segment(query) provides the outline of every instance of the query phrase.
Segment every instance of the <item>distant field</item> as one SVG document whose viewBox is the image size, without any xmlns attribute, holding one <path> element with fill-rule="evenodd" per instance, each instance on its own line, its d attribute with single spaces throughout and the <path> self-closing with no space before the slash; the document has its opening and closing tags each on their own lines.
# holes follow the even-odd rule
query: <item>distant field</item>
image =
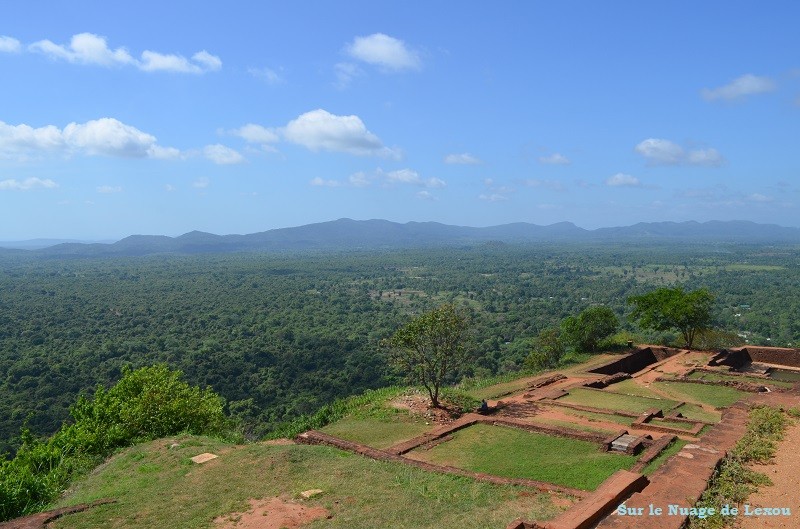
<svg viewBox="0 0 800 529">
<path fill-rule="evenodd" d="M 785 269 L 785 266 L 765 265 L 741 264 L 731 264 L 724 267 L 725 270 L 730 271 L 780 271 Z"/>
<path fill-rule="evenodd" d="M 282 495 L 310 506 L 321 505 L 330 511 L 332 518 L 315 523 L 314 527 L 361 529 L 384 527 L 432 529 L 484 529 L 488 527 L 502 527 L 517 517 L 541 520 L 551 519 L 560 510 L 551 504 L 551 495 L 532 492 L 523 496 L 519 487 L 491 485 L 464 478 L 427 472 L 401 464 L 379 462 L 326 447 L 249 445 L 233 446 L 206 438 L 179 438 L 179 448 L 167 449 L 173 440 L 160 440 L 126 450 L 76 485 L 59 506 L 71 505 L 105 497 L 118 498 L 120 502 L 62 518 L 51 524 L 51 529 L 209 529 L 215 517 L 245 510 L 249 498 L 269 498 Z M 189 458 L 203 452 L 219 454 L 220 458 L 201 465 L 190 463 Z M 299 501 L 299 492 L 316 487 L 325 492 L 316 499 Z"/>
<path fill-rule="evenodd" d="M 455 433 L 453 439 L 428 450 L 418 450 L 413 453 L 414 457 L 437 464 L 450 465 L 474 471 L 510 477 L 534 479 L 565 486 L 587 490 L 593 490 L 618 469 L 629 469 L 636 461 L 636 457 L 601 451 L 596 444 L 588 442 L 551 436 L 508 428 L 478 424 Z"/>
</svg>

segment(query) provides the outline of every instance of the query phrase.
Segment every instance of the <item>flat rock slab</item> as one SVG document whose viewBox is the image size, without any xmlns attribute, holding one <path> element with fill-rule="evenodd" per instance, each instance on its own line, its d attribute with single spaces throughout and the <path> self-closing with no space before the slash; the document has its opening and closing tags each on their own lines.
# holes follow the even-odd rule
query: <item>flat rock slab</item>
<svg viewBox="0 0 800 529">
<path fill-rule="evenodd" d="M 299 494 L 304 498 L 307 499 L 318 495 L 323 494 L 324 491 L 320 489 L 311 489 L 309 490 L 303 491 Z"/>
<path fill-rule="evenodd" d="M 217 458 L 218 456 L 214 454 L 210 453 L 205 453 L 192 457 L 191 460 L 195 463 L 200 464 L 205 463 L 212 460 Z"/>
</svg>

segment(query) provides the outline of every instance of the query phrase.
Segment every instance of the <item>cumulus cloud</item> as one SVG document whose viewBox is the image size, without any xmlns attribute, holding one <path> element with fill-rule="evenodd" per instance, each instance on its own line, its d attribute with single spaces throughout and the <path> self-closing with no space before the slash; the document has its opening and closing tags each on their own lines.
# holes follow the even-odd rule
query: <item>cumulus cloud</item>
<svg viewBox="0 0 800 529">
<path fill-rule="evenodd" d="M 35 177 L 31 177 L 23 180 L 9 179 L 0 181 L 0 190 L 14 190 L 25 191 L 38 188 L 42 188 L 49 189 L 59 187 L 52 179 L 42 179 Z"/>
<path fill-rule="evenodd" d="M 567 157 L 561 154 L 557 153 L 553 153 L 553 154 L 546 156 L 539 157 L 538 160 L 540 163 L 552 165 L 569 165 L 571 162 Z"/>
<path fill-rule="evenodd" d="M 28 49 L 35 52 L 41 53 L 53 59 L 62 60 L 77 64 L 96 65 L 108 67 L 132 65 L 143 71 L 163 71 L 198 74 L 218 70 L 223 66 L 220 58 L 211 54 L 205 50 L 199 51 L 192 56 L 191 60 L 176 54 L 164 54 L 149 50 L 144 50 L 138 60 L 131 55 L 126 48 L 120 47 L 113 49 L 109 47 L 105 37 L 90 33 L 81 33 L 73 36 L 68 44 L 61 45 L 48 40 L 41 40 L 30 45 Z"/>
<path fill-rule="evenodd" d="M 415 196 L 420 199 L 425 200 L 438 200 L 433 194 L 426 190 L 422 190 L 422 191 L 417 192 Z"/>
<path fill-rule="evenodd" d="M 203 189 L 207 188 L 210 184 L 210 179 L 206 177 L 201 177 L 196 180 L 192 183 L 192 187 L 199 189 Z"/>
<path fill-rule="evenodd" d="M 459 154 L 450 154 L 444 157 L 444 163 L 451 164 L 474 165 L 483 163 L 481 160 L 471 154 L 467 153 L 463 153 Z"/>
<path fill-rule="evenodd" d="M 635 147 L 635 151 L 644 157 L 647 161 L 649 165 L 685 165 L 718 166 L 724 164 L 725 160 L 717 150 L 712 148 L 687 150 L 675 143 L 664 139 L 649 138 L 641 142 Z"/>
<path fill-rule="evenodd" d="M 762 77 L 751 74 L 745 74 L 735 79 L 726 85 L 712 89 L 704 89 L 700 92 L 703 98 L 709 101 L 722 100 L 730 101 L 744 98 L 748 96 L 753 95 L 770 92 L 776 88 L 775 82 L 771 79 L 767 77 Z"/>
<path fill-rule="evenodd" d="M 288 123 L 283 130 L 283 136 L 290 142 L 301 145 L 313 151 L 321 150 L 347 153 L 362 156 L 375 155 L 396 158 L 400 157 L 398 151 L 384 146 L 379 138 L 368 130 L 363 122 L 359 117 L 354 115 L 344 116 L 335 115 L 321 109 L 317 109 L 303 114 Z"/>
<path fill-rule="evenodd" d="M 98 186 L 96 189 L 98 193 L 105 194 L 117 193 L 122 192 L 122 186 L 114 186 L 104 185 L 102 186 Z"/>
<path fill-rule="evenodd" d="M 20 41 L 14 38 L 8 36 L 4 36 L 0 35 L 0 53 L 16 53 L 21 51 L 21 45 Z"/>
<path fill-rule="evenodd" d="M 641 186 L 640 181 L 635 177 L 631 175 L 621 173 L 617 173 L 605 180 L 605 185 L 613 187 L 637 187 Z"/>
<path fill-rule="evenodd" d="M 368 36 L 357 37 L 345 48 L 346 54 L 355 59 L 379 67 L 384 70 L 391 71 L 418 70 L 422 64 L 417 53 L 407 47 L 403 41 L 381 33 L 376 33 Z"/>
<path fill-rule="evenodd" d="M 62 130 L 52 125 L 36 128 L 23 124 L 13 126 L 0 121 L 0 156 L 23 159 L 28 152 L 49 152 L 80 153 L 90 155 L 100 155 L 129 158 L 149 158 L 166 159 L 179 157 L 181 152 L 174 148 L 158 146 L 156 137 L 112 118 L 102 118 L 84 123 L 70 123 Z"/>
<path fill-rule="evenodd" d="M 230 131 L 230 133 L 243 139 L 248 143 L 261 144 L 268 144 L 277 142 L 280 138 L 277 132 L 273 129 L 266 128 L 260 125 L 254 124 L 251 123 Z"/>
<path fill-rule="evenodd" d="M 220 144 L 206 145 L 203 150 L 203 154 L 206 158 L 219 165 L 229 165 L 242 163 L 245 159 L 240 153 L 233 149 Z"/>
</svg>

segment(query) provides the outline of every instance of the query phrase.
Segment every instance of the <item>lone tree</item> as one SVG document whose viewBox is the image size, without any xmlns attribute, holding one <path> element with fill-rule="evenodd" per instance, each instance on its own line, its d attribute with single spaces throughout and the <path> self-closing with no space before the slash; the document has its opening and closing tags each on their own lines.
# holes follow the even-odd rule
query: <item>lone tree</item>
<svg viewBox="0 0 800 529">
<path fill-rule="evenodd" d="M 388 349 L 390 361 L 405 372 L 411 380 L 424 386 L 429 394 L 432 406 L 436 408 L 440 407 L 439 395 L 441 386 L 454 368 L 462 364 L 465 358 L 465 348 L 467 341 L 468 321 L 466 316 L 461 313 L 451 304 L 444 304 L 413 319 L 387 340 L 382 341 L 382 345 Z"/>
<path fill-rule="evenodd" d="M 676 329 L 681 332 L 687 348 L 691 348 L 696 336 L 700 332 L 711 328 L 712 319 L 711 310 L 714 298 L 710 292 L 704 288 L 687 292 L 681 287 L 673 288 L 660 288 L 645 295 L 628 297 L 628 304 L 635 306 L 631 315 L 643 327 L 661 331 Z"/>
<path fill-rule="evenodd" d="M 571 316 L 562 321 L 561 327 L 562 335 L 567 343 L 582 351 L 595 352 L 600 341 L 614 333 L 619 326 L 619 321 L 612 309 L 604 306 L 598 306 L 585 309 L 577 316 Z"/>
</svg>

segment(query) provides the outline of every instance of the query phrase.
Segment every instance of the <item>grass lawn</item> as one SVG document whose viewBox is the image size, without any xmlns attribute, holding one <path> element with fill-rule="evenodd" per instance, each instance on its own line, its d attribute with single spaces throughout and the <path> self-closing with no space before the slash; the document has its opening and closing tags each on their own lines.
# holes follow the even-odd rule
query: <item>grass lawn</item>
<svg viewBox="0 0 800 529">
<path fill-rule="evenodd" d="M 640 413 L 652 408 L 668 409 L 677 404 L 677 401 L 668 400 L 618 394 L 608 391 L 600 391 L 581 388 L 576 388 L 567 395 L 559 399 L 559 402 L 565 402 L 580 405 L 624 411 L 636 413 Z"/>
<path fill-rule="evenodd" d="M 707 422 L 715 423 L 721 421 L 721 413 L 719 412 L 707 410 L 696 404 L 687 403 L 673 410 L 681 413 L 685 417 L 691 419 Z"/>
<path fill-rule="evenodd" d="M 611 385 L 606 388 L 608 391 L 651 398 L 660 398 L 660 396 L 645 386 L 639 384 L 632 379 L 626 379 Z"/>
<path fill-rule="evenodd" d="M 792 382 L 787 382 L 778 380 L 766 379 L 755 377 L 728 375 L 721 373 L 714 373 L 702 371 L 695 371 L 687 378 L 692 379 L 712 381 L 722 381 L 745 382 L 761 385 L 771 385 L 777 387 L 789 388 L 793 386 Z"/>
<path fill-rule="evenodd" d="M 746 394 L 746 393 L 730 387 L 722 386 L 714 386 L 698 384 L 675 382 L 655 382 L 656 387 L 661 390 L 679 400 L 698 403 L 707 404 L 719 408 L 727 407 L 734 403 Z"/>
<path fill-rule="evenodd" d="M 618 469 L 629 469 L 636 461 L 636 457 L 601 451 L 598 445 L 589 442 L 551 436 L 508 428 L 478 424 L 455 433 L 453 439 L 428 450 L 419 450 L 414 452 L 415 457 L 437 464 L 449 465 L 474 471 L 510 477 L 533 479 L 585 490 L 593 490 Z"/>
<path fill-rule="evenodd" d="M 271 446 L 260 444 L 236 446 L 206 438 L 184 437 L 178 439 L 179 447 L 168 449 L 173 440 L 161 440 L 131 448 L 113 457 L 109 462 L 75 485 L 59 506 L 70 505 L 107 497 L 119 499 L 117 503 L 61 518 L 49 526 L 53 529 L 140 528 L 178 529 L 213 528 L 214 517 L 246 510 L 248 499 L 284 495 L 296 499 L 303 490 L 321 488 L 325 493 L 302 503 L 323 506 L 331 512 L 333 518 L 316 521 L 312 527 L 326 528 L 370 529 L 376 527 L 439 529 L 502 527 L 515 518 L 550 519 L 561 510 L 552 505 L 549 494 L 537 494 L 529 489 L 480 483 L 470 479 L 427 472 L 401 464 L 379 462 L 331 448 L 305 445 Z M 220 458 L 201 465 L 193 464 L 188 458 L 203 452 L 217 453 Z"/>
<path fill-rule="evenodd" d="M 598 426 L 593 426 L 574 423 L 568 421 L 555 419 L 543 418 L 538 416 L 534 416 L 526 421 L 535 424 L 539 424 L 563 427 L 578 430 L 609 434 L 616 433 L 612 430 Z"/>
<path fill-rule="evenodd" d="M 592 420 L 611 422 L 617 423 L 623 426 L 631 426 L 631 424 L 634 419 L 618 415 L 579 411 L 579 410 L 564 409 L 563 411 L 568 414 Z"/>
<path fill-rule="evenodd" d="M 410 439 L 430 430 L 434 427 L 426 424 L 420 419 L 413 419 L 407 414 L 396 414 L 395 418 L 350 417 L 346 417 L 321 429 L 322 431 L 331 435 L 381 449 L 390 447 L 398 442 Z"/>
<path fill-rule="evenodd" d="M 661 452 L 658 456 L 645 466 L 642 472 L 645 475 L 650 475 L 668 459 L 672 456 L 680 451 L 688 442 L 677 438 Z"/>
<path fill-rule="evenodd" d="M 530 382 L 536 378 L 544 376 L 544 374 L 539 374 L 534 376 L 529 376 L 506 382 L 497 383 L 486 387 L 467 390 L 464 392 L 477 399 L 495 399 L 509 394 L 523 391 Z"/>
</svg>

